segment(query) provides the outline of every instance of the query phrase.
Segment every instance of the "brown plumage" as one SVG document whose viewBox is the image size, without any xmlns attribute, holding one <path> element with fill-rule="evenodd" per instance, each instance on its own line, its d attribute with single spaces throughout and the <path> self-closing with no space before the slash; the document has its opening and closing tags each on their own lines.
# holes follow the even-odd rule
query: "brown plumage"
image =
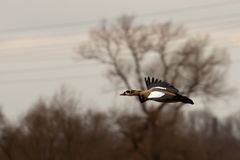
<svg viewBox="0 0 240 160">
<path fill-rule="evenodd" d="M 181 96 L 183 95 L 179 94 L 179 90 L 175 88 L 172 84 L 167 83 L 167 82 L 152 78 L 151 80 L 148 76 L 148 78 L 145 78 L 145 84 L 146 82 L 147 89 L 143 90 L 128 90 L 124 92 L 121 94 L 119 95 L 126 96 L 138 96 L 141 103 L 142 103 L 148 100 L 154 100 L 154 101 L 167 103 L 180 102 L 194 104 L 192 100 L 185 96 Z"/>
</svg>

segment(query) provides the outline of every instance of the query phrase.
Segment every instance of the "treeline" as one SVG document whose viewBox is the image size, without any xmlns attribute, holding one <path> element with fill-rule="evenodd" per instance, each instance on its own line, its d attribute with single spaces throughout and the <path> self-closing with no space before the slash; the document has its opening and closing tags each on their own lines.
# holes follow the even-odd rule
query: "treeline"
<svg viewBox="0 0 240 160">
<path fill-rule="evenodd" d="M 221 121 L 212 114 L 206 111 L 192 112 L 186 115 L 183 111 L 172 108 L 168 109 L 164 109 L 160 112 L 156 112 L 152 111 L 147 115 L 113 112 L 101 113 L 90 111 L 80 113 L 79 108 L 84 108 L 84 105 L 80 105 L 70 98 L 55 97 L 49 103 L 44 100 L 39 100 L 25 116 L 19 120 L 19 123 L 15 125 L 9 124 L 2 113 L 0 117 L 0 159 L 3 160 L 114 160 L 197 160 L 240 160 L 240 141 L 238 136 L 240 129 L 240 122 L 238 116 Z"/>
</svg>

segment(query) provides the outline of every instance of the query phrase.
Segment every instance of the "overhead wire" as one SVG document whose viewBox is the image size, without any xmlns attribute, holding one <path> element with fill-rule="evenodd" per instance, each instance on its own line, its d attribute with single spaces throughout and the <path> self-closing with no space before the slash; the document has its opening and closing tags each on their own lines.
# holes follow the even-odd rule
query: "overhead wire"
<svg viewBox="0 0 240 160">
<path fill-rule="evenodd" d="M 103 74 L 95 73 L 94 74 L 78 75 L 68 75 L 62 76 L 46 77 L 40 78 L 18 79 L 4 80 L 0 80 L 0 85 L 14 84 L 23 83 L 29 83 L 42 82 L 46 82 L 60 80 L 72 80 L 76 79 L 77 80 L 81 78 L 81 79 L 92 78 L 96 78 L 96 76 L 103 76 Z"/>
<path fill-rule="evenodd" d="M 162 14 L 160 15 L 174 13 L 184 12 L 188 12 L 190 10 L 195 10 L 193 11 L 200 9 L 204 9 L 220 7 L 224 6 L 225 7 L 229 5 L 239 4 L 240 1 L 236 0 L 224 0 L 226 1 L 219 2 L 219 1 L 217 2 L 205 4 L 199 5 L 188 6 L 180 8 L 174 9 L 172 9 L 161 11 L 150 13 L 140 14 L 139 16 L 143 17 L 144 16 L 152 16 Z"/>
<path fill-rule="evenodd" d="M 206 9 L 210 7 L 215 7 L 213 8 L 229 5 L 234 5 L 235 3 L 240 4 L 238 0 L 234 0 L 230 1 L 231 0 L 225 0 L 227 1 L 223 1 L 219 2 L 219 1 L 214 3 L 210 3 L 201 5 L 196 5 L 184 7 L 179 8 L 175 9 L 166 10 L 152 13 L 146 13 L 138 15 L 136 16 L 141 18 L 151 16 L 158 15 L 158 16 L 166 14 L 173 13 L 186 12 L 190 10 L 202 9 Z M 20 30 L 14 29 L 17 31 L 23 32 L 24 31 L 38 30 L 55 28 L 59 28 L 63 27 L 63 28 L 68 26 L 71 27 L 76 25 L 77 24 L 82 24 L 80 25 L 89 24 L 89 20 L 84 20 L 86 21 L 74 22 L 66 23 L 50 25 L 42 26 L 26 28 L 22 29 L 23 30 L 19 29 Z M 202 18 L 198 19 L 199 21 L 202 20 L 206 20 L 210 18 L 208 16 L 206 19 Z M 99 23 L 99 19 L 92 21 L 91 22 Z M 209 19 L 213 19 L 214 17 L 213 17 Z M 215 17 L 216 19 L 217 17 L 217 16 Z M 194 21 L 194 19 L 191 20 Z M 231 16 L 230 14 L 229 16 Z M 219 18 L 221 18 L 220 16 Z M 4 32 L 6 32 L 5 30 Z"/>
<path fill-rule="evenodd" d="M 163 15 L 173 13 L 186 12 L 190 11 L 191 10 L 206 9 L 214 7 L 214 8 L 224 6 L 224 7 L 228 5 L 240 4 L 240 1 L 238 0 L 227 0 L 223 1 L 199 5 L 195 5 L 184 7 L 179 8 L 175 9 L 171 9 L 160 11 L 150 13 L 138 14 L 135 16 L 140 18 L 145 17 L 157 15 Z M 14 32 L 35 31 L 38 30 L 40 30 L 49 29 L 54 28 L 52 29 L 69 27 L 78 26 L 83 26 L 89 24 L 95 24 L 99 23 L 99 19 L 94 19 L 96 20 L 89 20 L 72 22 L 68 22 L 57 24 L 47 25 L 34 27 L 18 28 L 14 28 L 0 31 L 0 35 L 1 33 Z M 106 19 L 110 20 L 112 20 L 115 18 L 113 17 L 111 17 Z"/>
<path fill-rule="evenodd" d="M 0 70 L 0 75 L 5 74 L 3 75 L 17 73 L 19 74 L 32 72 L 47 71 L 61 70 L 66 69 L 72 69 L 77 68 L 86 69 L 82 67 L 84 67 L 84 65 L 92 65 L 90 66 L 94 67 L 94 65 L 98 65 L 101 63 L 97 62 L 93 62 L 83 63 L 84 62 L 80 63 L 64 65 L 50 66 L 46 67 L 34 68 L 30 68 L 16 69 L 4 70 Z"/>
<path fill-rule="evenodd" d="M 136 17 L 152 16 L 162 14 L 174 13 L 181 12 L 186 12 L 187 10 L 191 10 L 204 8 L 209 7 L 217 7 L 231 4 L 235 4 L 239 2 L 235 0 L 231 2 L 233 3 L 229 3 L 229 0 L 227 1 L 223 1 L 220 3 L 213 3 L 197 6 L 191 6 L 178 9 L 168 10 L 167 10 L 160 12 L 155 12 L 157 13 L 139 15 Z M 21 31 L 37 30 L 62 27 L 73 26 L 80 24 L 81 25 L 85 25 L 91 23 L 89 22 L 93 23 L 93 22 L 95 23 L 96 21 L 84 21 L 86 22 L 72 23 L 67 23 L 60 25 L 59 24 L 50 26 L 42 26 L 35 28 L 29 28 Z M 57 70 L 58 68 L 56 65 L 55 67 L 49 68 L 39 68 L 35 70 L 38 71 L 51 69 L 49 70 Z M 206 21 L 208 21 L 212 19 L 221 18 L 221 16 L 215 16 L 210 17 L 206 17 L 205 20 Z M 22 72 L 27 72 L 29 71 L 34 72 L 34 70 L 32 67 L 31 69 L 27 69 Z M 19 71 L 15 70 L 13 70 L 9 72 L 16 73 Z M 204 21 L 204 17 L 198 19 L 201 21 Z M 63 69 L 65 67 L 63 66 L 59 66 L 59 69 Z M 70 68 L 74 66 L 65 66 L 66 68 Z M 6 73 L 9 71 L 3 71 Z M 196 21 L 197 20 L 192 20 L 192 21 Z M 235 13 L 232 14 L 233 16 Z M 231 14 L 228 15 L 229 17 Z M 98 23 L 99 21 L 99 20 L 97 21 Z M 191 19 L 189 20 L 191 21 Z M 17 31 L 16 29 L 15 31 Z M 0 73 L 1 75 L 1 71 Z"/>
</svg>

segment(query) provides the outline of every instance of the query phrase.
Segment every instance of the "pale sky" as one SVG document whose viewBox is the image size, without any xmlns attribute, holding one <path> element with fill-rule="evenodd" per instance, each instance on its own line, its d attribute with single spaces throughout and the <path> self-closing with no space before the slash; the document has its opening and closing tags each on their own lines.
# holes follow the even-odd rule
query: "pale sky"
<svg viewBox="0 0 240 160">
<path fill-rule="evenodd" d="M 183 23 L 191 31 L 195 34 L 209 34 L 214 45 L 227 48 L 233 62 L 230 67 L 229 74 L 222 76 L 227 76 L 229 83 L 239 88 L 239 77 L 240 57 L 239 53 L 240 49 L 240 0 L 214 0 L 210 1 L 206 0 L 170 0 L 166 1 L 154 0 L 104 0 L 100 1 L 86 0 L 23 0 L 2 1 L 0 4 L 0 104 L 4 112 L 11 119 L 15 119 L 25 113 L 40 96 L 50 96 L 63 85 L 68 86 L 81 96 L 82 101 L 86 103 L 94 102 L 103 108 L 113 103 L 117 103 L 119 98 L 115 93 L 110 91 L 109 82 L 105 79 L 104 74 L 105 67 L 93 62 L 80 62 L 76 53 L 76 49 L 79 43 L 86 38 L 87 32 L 91 27 L 96 26 L 102 18 L 113 18 L 125 14 L 133 14 L 138 15 L 139 22 L 154 22 L 171 20 L 177 23 Z M 228 108 L 221 107 L 218 111 L 221 115 L 237 109 L 239 105 L 238 95 L 231 100 L 227 101 Z"/>
</svg>

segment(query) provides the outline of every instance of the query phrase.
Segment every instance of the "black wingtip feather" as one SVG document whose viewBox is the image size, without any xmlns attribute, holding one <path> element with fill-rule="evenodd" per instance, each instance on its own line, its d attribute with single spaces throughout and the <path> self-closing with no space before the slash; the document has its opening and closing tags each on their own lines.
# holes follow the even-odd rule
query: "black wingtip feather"
<svg viewBox="0 0 240 160">
<path fill-rule="evenodd" d="M 175 92 L 179 92 L 178 91 L 173 85 L 161 80 L 156 79 L 158 78 L 155 79 L 154 77 L 150 78 L 151 77 L 145 77 L 145 82 L 148 89 L 150 89 L 150 88 L 158 86 L 172 88 Z"/>
</svg>

